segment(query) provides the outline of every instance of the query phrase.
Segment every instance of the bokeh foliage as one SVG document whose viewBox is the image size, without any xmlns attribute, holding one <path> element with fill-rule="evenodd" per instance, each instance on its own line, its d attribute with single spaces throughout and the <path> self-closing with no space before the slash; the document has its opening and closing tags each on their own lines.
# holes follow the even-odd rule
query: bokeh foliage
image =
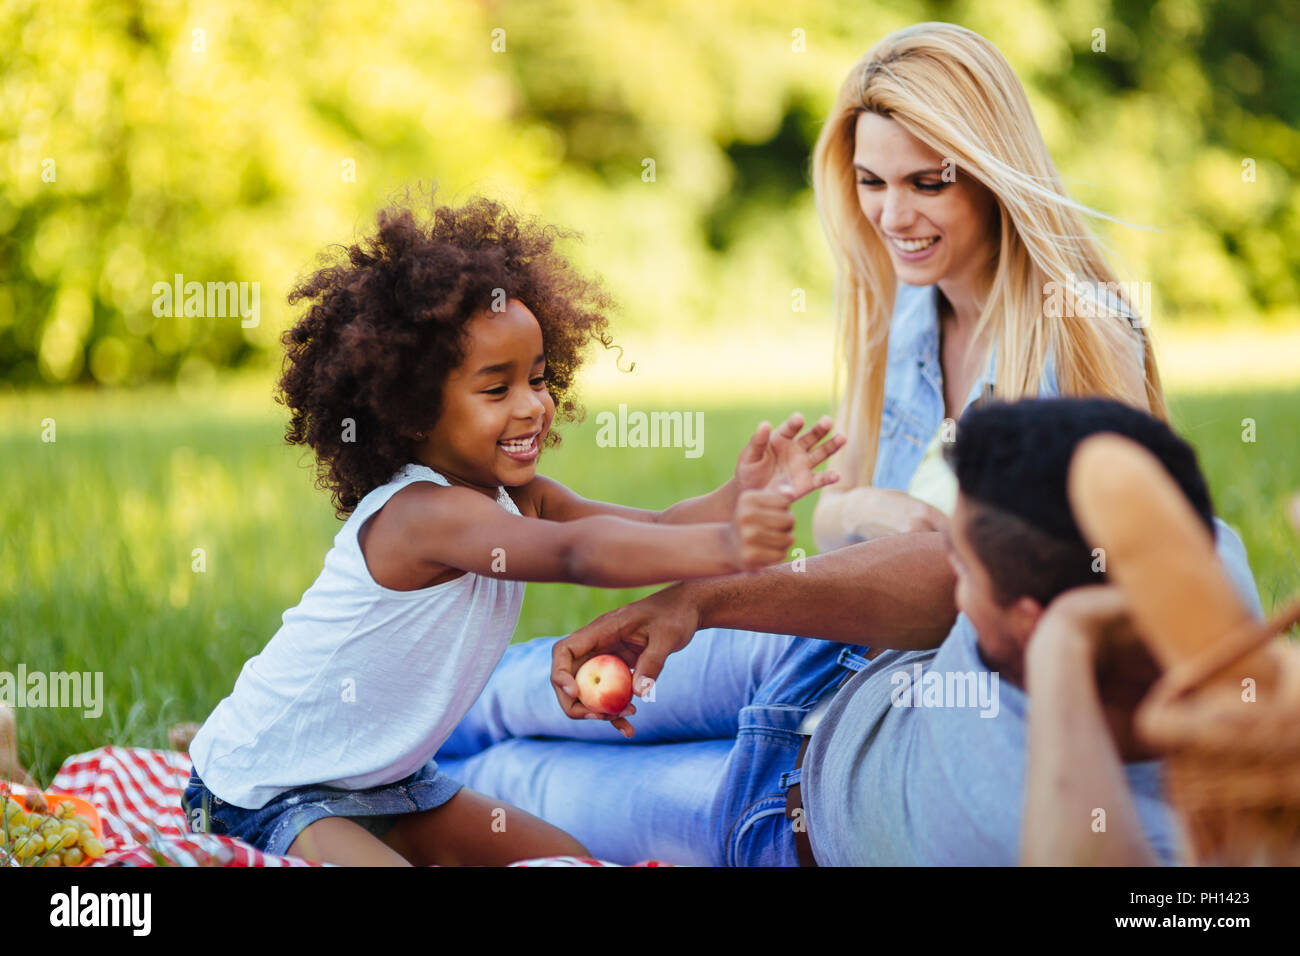
<svg viewBox="0 0 1300 956">
<path fill-rule="evenodd" d="M 848 67 L 885 32 L 924 18 L 957 21 L 993 39 L 1025 82 L 1050 147 L 1078 199 L 1152 231 L 1105 228 L 1123 278 L 1155 285 L 1157 322 L 1185 317 L 1295 321 L 1300 269 L 1300 13 L 1290 0 L 1019 0 L 1013 3 L 714 0 L 401 3 L 396 0 L 180 3 L 163 0 L 2 0 L 0 15 L 0 386 L 82 382 L 113 384 L 209 376 L 214 369 L 275 361 L 278 332 L 292 319 L 283 295 L 327 243 L 350 240 L 405 183 L 436 181 L 444 201 L 485 191 L 585 234 L 574 260 L 603 275 L 623 305 L 620 322 L 671 329 L 717 323 L 743 330 L 747 316 L 789 314 L 792 288 L 807 289 L 809 316 L 826 316 L 831 278 L 806 171 L 811 145 Z M 262 320 L 244 329 L 238 318 L 156 317 L 151 288 L 179 273 L 188 281 L 259 282 Z"/>
</svg>

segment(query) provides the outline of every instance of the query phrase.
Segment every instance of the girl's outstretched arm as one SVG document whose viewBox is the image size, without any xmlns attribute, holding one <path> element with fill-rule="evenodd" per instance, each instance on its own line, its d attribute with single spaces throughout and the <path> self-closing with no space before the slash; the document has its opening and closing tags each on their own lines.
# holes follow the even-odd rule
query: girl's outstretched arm
<svg viewBox="0 0 1300 956">
<path fill-rule="evenodd" d="M 730 521 L 663 526 L 603 514 L 562 522 L 513 515 L 482 493 L 463 487 L 446 487 L 420 482 L 394 496 L 387 507 L 397 504 L 401 558 L 434 574 L 447 567 L 515 580 L 565 582 L 607 587 L 632 587 L 761 568 L 782 561 L 793 543 L 794 519 L 789 510 L 791 496 L 778 491 L 750 491 L 740 495 Z"/>
<path fill-rule="evenodd" d="M 767 422 L 763 422 L 740 453 L 734 477 L 712 492 L 679 502 L 662 511 L 652 511 L 585 499 L 558 482 L 539 475 L 530 483 L 539 516 L 554 521 L 568 521 L 600 514 L 616 516 L 628 520 L 666 524 L 684 524 L 730 520 L 741 492 L 787 485 L 793 489 L 794 500 L 838 480 L 835 472 L 813 473 L 814 469 L 844 445 L 844 436 L 834 435 L 824 441 L 834 425 L 828 415 L 801 436 L 804 418 L 796 412 L 774 432 Z"/>
</svg>

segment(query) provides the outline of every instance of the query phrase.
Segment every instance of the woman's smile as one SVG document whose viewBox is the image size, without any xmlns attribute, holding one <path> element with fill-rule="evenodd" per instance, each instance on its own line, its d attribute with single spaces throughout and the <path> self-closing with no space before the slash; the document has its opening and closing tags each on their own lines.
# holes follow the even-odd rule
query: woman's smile
<svg viewBox="0 0 1300 956">
<path fill-rule="evenodd" d="M 895 255 L 908 262 L 915 262 L 923 260 L 929 257 L 942 237 L 934 236 L 919 238 L 906 238 L 890 236 L 889 241 Z"/>
</svg>

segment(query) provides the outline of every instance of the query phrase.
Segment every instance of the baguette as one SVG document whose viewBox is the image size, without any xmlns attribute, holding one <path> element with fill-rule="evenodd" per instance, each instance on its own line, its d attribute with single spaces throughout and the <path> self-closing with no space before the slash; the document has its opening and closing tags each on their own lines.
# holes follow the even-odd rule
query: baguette
<svg viewBox="0 0 1300 956">
<path fill-rule="evenodd" d="M 1085 439 L 1076 450 L 1069 473 L 1068 494 L 1079 527 L 1087 542 L 1103 550 L 1108 577 L 1122 589 L 1131 607 L 1134 625 L 1162 669 L 1171 670 L 1205 653 L 1213 645 L 1257 623 L 1237 593 L 1218 556 L 1213 538 L 1175 482 L 1154 456 L 1136 443 L 1117 434 L 1102 433 Z M 1238 682 L 1242 676 L 1264 677 L 1274 670 L 1264 649 L 1253 652 L 1217 676 L 1213 682 Z"/>
</svg>

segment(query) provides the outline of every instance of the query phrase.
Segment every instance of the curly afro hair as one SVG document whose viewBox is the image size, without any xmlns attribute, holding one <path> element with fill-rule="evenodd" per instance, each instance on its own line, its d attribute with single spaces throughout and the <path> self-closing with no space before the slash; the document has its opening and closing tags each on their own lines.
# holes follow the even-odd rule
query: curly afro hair
<svg viewBox="0 0 1300 956">
<path fill-rule="evenodd" d="M 330 491 L 338 517 L 347 517 L 370 490 L 388 481 L 401 466 L 415 460 L 415 442 L 402 433 L 429 429 L 438 420 L 444 380 L 464 359 L 467 325 L 478 314 L 509 299 L 521 300 L 536 316 L 542 332 L 546 364 L 545 383 L 555 402 L 557 421 L 579 421 L 583 413 L 570 396 L 585 347 L 594 340 L 610 346 L 605 313 L 614 303 L 598 282 L 581 277 L 554 248 L 556 239 L 577 238 L 578 234 L 514 215 L 500 203 L 478 196 L 457 209 L 432 202 L 432 223 L 422 224 L 406 203 L 380 210 L 374 235 L 344 249 L 342 254 L 293 288 L 287 301 L 311 303 L 304 316 L 281 337 L 287 353 L 275 400 L 292 410 L 285 441 L 312 447 L 317 457 L 317 486 Z M 545 445 L 558 445 L 560 436 L 551 430 Z"/>
</svg>

